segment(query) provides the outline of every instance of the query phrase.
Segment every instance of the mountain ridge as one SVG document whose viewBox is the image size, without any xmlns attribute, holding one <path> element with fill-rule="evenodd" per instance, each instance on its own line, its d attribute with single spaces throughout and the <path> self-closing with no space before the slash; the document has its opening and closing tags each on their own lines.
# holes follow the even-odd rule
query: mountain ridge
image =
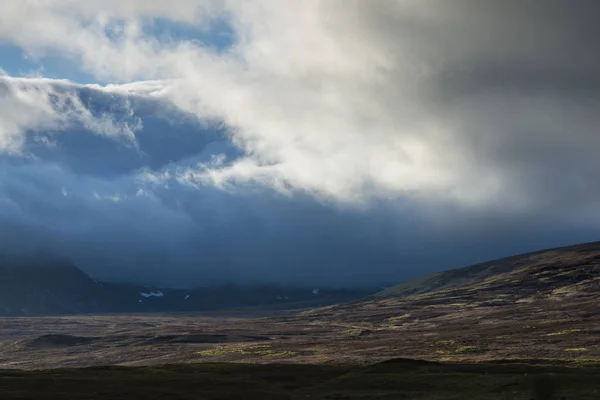
<svg viewBox="0 0 600 400">
<path fill-rule="evenodd" d="M 264 285 L 249 286 L 226 284 L 184 289 L 98 281 L 89 276 L 69 260 L 53 256 L 37 255 L 33 257 L 12 259 L 5 257 L 0 260 L 0 316 L 32 316 L 164 312 L 188 312 L 209 311 L 248 307 L 265 307 L 277 310 L 295 309 L 321 306 L 364 296 L 375 291 L 364 289 L 318 289 L 303 287 Z"/>
</svg>

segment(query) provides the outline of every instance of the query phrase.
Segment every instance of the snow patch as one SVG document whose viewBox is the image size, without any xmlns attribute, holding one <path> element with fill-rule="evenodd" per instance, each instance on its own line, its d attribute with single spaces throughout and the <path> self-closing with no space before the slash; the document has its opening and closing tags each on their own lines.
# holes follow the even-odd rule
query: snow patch
<svg viewBox="0 0 600 400">
<path fill-rule="evenodd" d="M 141 292 L 140 293 L 141 296 L 146 298 L 153 297 L 163 297 L 164 295 L 160 290 L 159 291 L 147 293 Z"/>
</svg>

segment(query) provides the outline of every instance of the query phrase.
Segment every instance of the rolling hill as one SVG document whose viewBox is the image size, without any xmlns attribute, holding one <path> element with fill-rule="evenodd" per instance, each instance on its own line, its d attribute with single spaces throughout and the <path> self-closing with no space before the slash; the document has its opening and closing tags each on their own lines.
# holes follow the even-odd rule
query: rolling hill
<svg viewBox="0 0 600 400">
<path fill-rule="evenodd" d="M 456 290 L 460 288 L 468 288 L 472 291 L 510 291 L 514 289 L 521 293 L 537 294 L 552 291 L 578 292 L 597 289 L 600 282 L 600 242 L 597 242 L 539 251 L 510 257 L 456 269 L 441 272 L 395 286 L 378 293 L 375 297 L 399 297 Z"/>
<path fill-rule="evenodd" d="M 392 287 L 360 301 L 330 306 L 305 312 L 297 317 L 305 322 L 337 324 L 360 336 L 362 343 L 351 352 L 357 359 L 374 355 L 393 357 L 411 357 L 447 361 L 510 359 L 581 360 L 600 363 L 600 348 L 597 344 L 600 337 L 600 242 L 534 252 L 438 273 Z M 372 351 L 374 347 L 385 350 Z"/>
</svg>

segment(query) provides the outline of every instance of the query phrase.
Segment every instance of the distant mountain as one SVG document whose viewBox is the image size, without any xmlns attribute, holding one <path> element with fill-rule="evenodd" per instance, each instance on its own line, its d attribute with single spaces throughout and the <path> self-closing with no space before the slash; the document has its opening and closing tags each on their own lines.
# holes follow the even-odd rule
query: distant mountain
<svg viewBox="0 0 600 400">
<path fill-rule="evenodd" d="M 294 309 L 323 306 L 334 303 L 362 297 L 372 293 L 368 290 L 336 289 L 321 289 L 267 285 L 259 286 L 221 285 L 190 289 L 176 289 L 112 283 L 96 281 L 67 260 L 47 255 L 38 255 L 34 257 L 19 259 L 0 259 L 0 316 L 31 316 L 106 313 L 175 312 L 189 312 L 219 310 L 231 308 L 252 307 L 267 307 L 273 309 Z"/>
<path fill-rule="evenodd" d="M 0 315 L 34 315 L 74 313 L 93 311 L 99 312 L 106 307 L 107 295 L 100 284 L 96 283 L 88 276 L 69 262 L 55 258 L 47 258 L 42 261 L 38 257 L 29 259 L 0 261 Z"/>
</svg>

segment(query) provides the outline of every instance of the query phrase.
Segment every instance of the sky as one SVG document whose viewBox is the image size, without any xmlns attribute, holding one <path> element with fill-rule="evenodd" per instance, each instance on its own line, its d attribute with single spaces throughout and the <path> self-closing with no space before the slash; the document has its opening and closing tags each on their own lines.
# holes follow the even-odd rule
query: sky
<svg viewBox="0 0 600 400">
<path fill-rule="evenodd" d="M 388 285 L 428 273 L 527 251 L 600 239 L 600 48 L 599 3 L 594 0 L 489 0 L 244 0 L 86 0 L 4 0 L 0 6 L 0 252 L 21 254 L 43 249 L 67 256 L 94 278 L 176 286 L 206 285 L 221 282 L 320 285 Z"/>
</svg>

